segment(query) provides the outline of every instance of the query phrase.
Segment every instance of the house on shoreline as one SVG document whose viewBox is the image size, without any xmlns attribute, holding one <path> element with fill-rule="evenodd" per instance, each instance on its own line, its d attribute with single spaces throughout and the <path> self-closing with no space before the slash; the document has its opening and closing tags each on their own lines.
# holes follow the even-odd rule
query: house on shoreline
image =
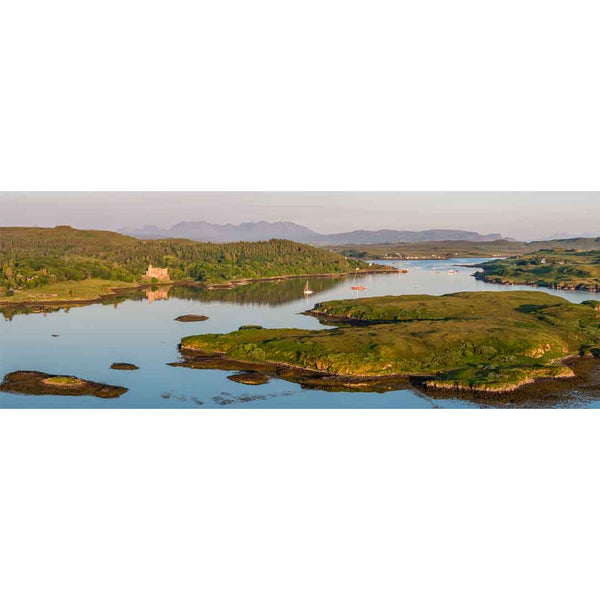
<svg viewBox="0 0 600 600">
<path fill-rule="evenodd" d="M 155 279 L 159 281 L 166 281 L 166 282 L 170 281 L 169 271 L 168 268 L 163 268 L 153 267 L 150 263 L 143 278 L 151 280 Z"/>
</svg>

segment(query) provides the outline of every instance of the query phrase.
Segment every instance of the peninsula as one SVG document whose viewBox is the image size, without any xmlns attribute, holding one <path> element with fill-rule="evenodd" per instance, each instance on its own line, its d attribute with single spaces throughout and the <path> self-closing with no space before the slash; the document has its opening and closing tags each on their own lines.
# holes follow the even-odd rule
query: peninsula
<svg viewBox="0 0 600 600">
<path fill-rule="evenodd" d="M 543 379 L 573 377 L 573 371 L 562 362 L 570 356 L 600 356 L 600 303 L 573 304 L 563 299 L 540 292 L 468 292 L 439 296 L 394 296 L 325 302 L 317 305 L 308 313 L 328 324 L 337 324 L 336 328 L 320 330 L 290 329 L 241 329 L 232 333 L 188 336 L 181 340 L 180 349 L 184 361 L 175 365 L 202 368 L 218 368 L 259 372 L 317 387 L 357 389 L 393 389 L 410 381 L 426 389 L 445 389 L 494 393 L 511 392 L 524 385 Z"/>
</svg>

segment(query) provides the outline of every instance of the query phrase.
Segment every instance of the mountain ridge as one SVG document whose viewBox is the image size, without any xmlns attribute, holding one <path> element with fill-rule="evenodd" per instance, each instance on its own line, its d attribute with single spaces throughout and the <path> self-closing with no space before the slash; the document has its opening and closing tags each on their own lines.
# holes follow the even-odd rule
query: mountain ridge
<svg viewBox="0 0 600 600">
<path fill-rule="evenodd" d="M 391 229 L 369 230 L 362 229 L 333 234 L 321 234 L 301 225 L 288 221 L 266 222 L 268 221 L 245 222 L 238 225 L 228 224 L 221 225 L 202 221 L 182 221 L 167 229 L 149 225 L 136 229 L 120 229 L 120 233 L 143 239 L 172 238 L 186 238 L 198 241 L 213 242 L 262 241 L 274 238 L 288 239 L 293 241 L 318 245 L 388 243 L 430 241 L 492 241 L 504 238 L 501 234 L 481 234 L 477 232 L 454 229 L 430 229 L 422 231 L 398 230 Z"/>
</svg>

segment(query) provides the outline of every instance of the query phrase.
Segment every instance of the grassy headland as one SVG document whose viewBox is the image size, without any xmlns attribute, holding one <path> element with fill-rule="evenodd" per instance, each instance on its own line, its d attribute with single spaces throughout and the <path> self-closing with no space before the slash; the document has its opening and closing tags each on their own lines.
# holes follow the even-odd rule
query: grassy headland
<svg viewBox="0 0 600 600">
<path fill-rule="evenodd" d="M 432 388 L 473 390 L 489 392 L 507 392 L 540 378 L 560 378 L 572 376 L 572 371 L 561 362 L 571 355 L 600 355 L 600 314 L 593 303 L 578 305 L 541 292 L 471 292 L 440 296 L 397 296 L 325 302 L 317 305 L 311 313 L 326 322 L 339 321 L 340 327 L 318 331 L 294 329 L 243 329 L 227 334 L 211 334 L 186 337 L 181 340 L 181 352 L 191 365 L 203 357 L 218 358 L 226 369 L 229 361 L 234 367 L 260 370 L 298 381 L 301 370 L 316 385 L 328 385 L 328 376 L 338 385 L 354 386 L 401 378 L 422 378 L 425 386 Z"/>
<path fill-rule="evenodd" d="M 159 267 L 168 268 L 171 280 L 194 282 L 211 285 L 234 281 L 315 274 L 340 274 L 368 268 L 367 264 L 359 260 L 348 259 L 335 252 L 285 240 L 215 244 L 173 239 L 157 240 L 141 240 L 111 232 L 79 230 L 64 226 L 52 228 L 0 228 L 0 301 L 15 303 L 53 300 L 90 300 L 103 295 L 109 288 L 133 286 L 140 282 L 149 263 Z"/>
<path fill-rule="evenodd" d="M 600 251 L 552 250 L 542 250 L 531 254 L 482 264 L 483 271 L 476 273 L 475 277 L 486 282 L 513 285 L 519 284 L 562 289 L 600 291 Z"/>
<path fill-rule="evenodd" d="M 122 289 L 130 287 L 136 287 L 136 283 L 120 281 L 94 279 L 58 281 L 37 287 L 25 287 L 21 289 L 12 289 L 12 294 L 0 297 L 0 303 L 9 303 L 22 304 L 38 303 L 43 304 L 63 301 L 67 301 L 71 303 L 84 302 L 112 294 L 115 289 Z"/>
</svg>

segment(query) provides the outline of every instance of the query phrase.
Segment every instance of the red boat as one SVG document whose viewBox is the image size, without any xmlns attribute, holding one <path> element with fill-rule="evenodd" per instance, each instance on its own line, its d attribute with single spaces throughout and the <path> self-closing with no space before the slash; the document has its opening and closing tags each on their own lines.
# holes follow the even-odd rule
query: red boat
<svg viewBox="0 0 600 600">
<path fill-rule="evenodd" d="M 356 285 L 357 275 L 357 273 L 355 273 L 354 279 L 353 279 L 351 287 L 351 291 L 352 290 L 360 291 L 368 289 L 364 286 L 360 285 Z M 358 271 L 358 268 L 355 270 Z"/>
</svg>

